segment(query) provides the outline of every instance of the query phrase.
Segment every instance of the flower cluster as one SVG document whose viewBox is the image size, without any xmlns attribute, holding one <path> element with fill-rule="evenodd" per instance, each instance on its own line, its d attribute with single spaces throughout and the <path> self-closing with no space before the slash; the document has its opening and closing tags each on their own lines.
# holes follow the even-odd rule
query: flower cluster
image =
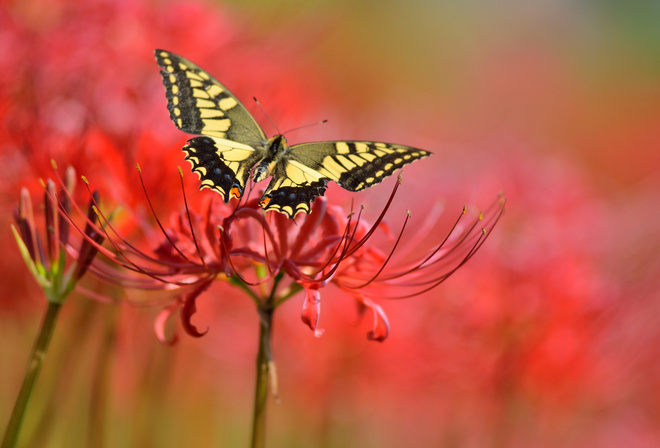
<svg viewBox="0 0 660 448">
<path fill-rule="evenodd" d="M 207 195 L 200 213 L 190 209 L 184 192 L 185 211 L 173 215 L 167 229 L 154 214 L 160 237 L 151 254 L 139 249 L 121 236 L 98 207 L 100 226 L 95 230 L 111 243 L 111 249 L 92 243 L 111 263 L 97 262 L 91 266 L 92 272 L 106 281 L 133 288 L 177 290 L 176 300 L 165 309 L 157 321 L 156 330 L 161 340 L 166 340 L 164 326 L 166 319 L 177 310 L 181 311 L 183 327 L 188 334 L 198 337 L 204 335 L 190 321 L 196 310 L 196 301 L 215 279 L 221 279 L 241 288 L 259 305 L 269 297 L 274 308 L 302 290 L 304 294 L 301 317 L 317 337 L 324 332 L 319 327 L 322 288 L 332 283 L 355 299 L 361 312 L 369 311 L 374 319 L 368 339 L 383 341 L 389 335 L 389 324 L 383 308 L 377 303 L 378 298 L 403 298 L 421 294 L 439 285 L 470 259 L 482 245 L 504 211 L 505 198 L 500 197 L 483 213 L 469 213 L 465 207 L 448 234 L 422 255 L 413 255 L 421 235 L 436 233 L 432 216 L 413 240 L 402 243 L 410 216 L 409 212 L 397 236 L 393 237 L 385 220 L 400 183 L 400 177 L 383 209 L 372 224 L 362 216 L 362 210 L 347 212 L 336 206 L 329 205 L 324 197 L 317 198 L 310 214 L 294 220 L 278 213 L 264 213 L 255 199 L 225 204 L 215 195 Z M 384 252 L 378 242 L 389 241 L 390 249 Z M 118 271 L 113 264 L 119 264 L 123 269 Z"/>
<path fill-rule="evenodd" d="M 97 230 L 95 223 L 96 218 L 93 205 L 97 203 L 99 196 L 97 192 L 93 192 L 87 215 L 87 220 L 84 230 L 78 229 L 82 237 L 70 234 L 70 228 L 73 223 L 70 217 L 71 205 L 75 204 L 68 193 L 75 186 L 75 171 L 70 167 L 66 173 L 66 181 L 62 183 L 67 194 L 63 197 L 58 197 L 56 183 L 49 179 L 44 185 L 44 214 L 45 246 L 37 226 L 31 198 L 27 188 L 22 190 L 19 204 L 14 213 L 17 228 L 12 225 L 12 230 L 22 256 L 29 270 L 46 295 L 48 301 L 61 304 L 73 290 L 78 282 L 88 270 L 104 238 Z"/>
</svg>

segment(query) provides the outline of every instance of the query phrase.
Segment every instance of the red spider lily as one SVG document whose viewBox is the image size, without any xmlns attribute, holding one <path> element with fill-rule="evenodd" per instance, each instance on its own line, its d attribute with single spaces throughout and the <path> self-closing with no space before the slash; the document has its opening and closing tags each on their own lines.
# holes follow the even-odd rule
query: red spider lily
<svg viewBox="0 0 660 448">
<path fill-rule="evenodd" d="M 184 194 L 185 211 L 174 215 L 168 230 L 156 219 L 162 238 L 151 255 L 139 249 L 121 237 L 97 206 L 101 224 L 96 230 L 110 241 L 113 250 L 94 245 L 107 259 L 124 267 L 122 272 L 107 263 L 94 263 L 90 270 L 104 280 L 131 288 L 150 289 L 183 289 L 174 303 L 166 308 L 157 320 L 157 334 L 164 341 L 164 324 L 172 313 L 180 308 L 183 326 L 187 333 L 198 337 L 204 335 L 191 322 L 196 300 L 216 278 L 225 279 L 244 290 L 259 305 L 263 305 L 269 289 L 274 308 L 302 289 L 305 293 L 301 318 L 319 337 L 323 332 L 319 327 L 321 289 L 328 284 L 334 284 L 356 299 L 360 312 L 371 311 L 373 318 L 373 328 L 368 334 L 369 339 L 383 341 L 389 335 L 389 324 L 383 309 L 376 303 L 375 298 L 404 298 L 421 294 L 439 285 L 470 259 L 482 245 L 503 212 L 505 200 L 501 197 L 483 213 L 476 213 L 469 219 L 465 208 L 445 238 L 422 257 L 395 263 L 394 256 L 397 251 L 409 254 L 411 247 L 400 248 L 410 213 L 387 254 L 371 243 L 377 238 L 391 236 L 384 219 L 400 184 L 399 178 L 387 203 L 372 225 L 362 217 L 362 212 L 347 214 L 339 208 L 328 205 L 326 198 L 321 197 L 314 204 L 311 213 L 300 220 L 292 220 L 279 213 L 263 213 L 255 199 L 232 205 L 225 204 L 208 194 L 201 213 L 190 211 Z M 433 227 L 433 219 L 429 219 L 423 231 Z M 413 246 L 420 242 L 415 240 L 407 244 Z"/>
<path fill-rule="evenodd" d="M 20 203 L 14 214 L 18 230 L 12 225 L 13 232 L 26 265 L 44 291 L 49 302 L 62 303 L 68 296 L 87 271 L 97 253 L 97 248 L 103 241 L 103 236 L 97 232 L 94 224 L 95 216 L 92 205 L 98 201 L 98 192 L 93 193 L 87 217 L 87 224 L 81 232 L 82 238 L 70 234 L 70 220 L 67 216 L 72 203 L 69 196 L 59 201 L 54 181 L 48 180 L 45 185 L 44 210 L 46 241 L 45 247 L 37 229 L 31 200 L 27 189 L 22 190 Z M 69 167 L 66 177 L 67 189 L 72 190 L 75 183 L 75 172 Z M 62 247 L 68 250 L 74 262 L 67 262 L 66 251 L 61 250 Z M 57 213 L 60 209 L 65 213 Z"/>
</svg>

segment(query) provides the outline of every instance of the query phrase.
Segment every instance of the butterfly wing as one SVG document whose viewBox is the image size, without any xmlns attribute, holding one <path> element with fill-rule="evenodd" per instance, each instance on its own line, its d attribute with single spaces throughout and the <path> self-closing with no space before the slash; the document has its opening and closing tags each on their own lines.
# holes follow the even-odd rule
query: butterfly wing
<svg viewBox="0 0 660 448">
<path fill-rule="evenodd" d="M 208 73 L 186 59 L 164 50 L 155 50 L 156 61 L 161 68 L 161 74 L 166 93 L 170 117 L 177 127 L 184 132 L 204 135 L 190 139 L 183 149 L 186 154 L 186 159 L 192 163 L 192 170 L 197 173 L 201 181 L 200 189 L 209 188 L 221 194 L 226 203 L 232 197 L 242 197 L 252 167 L 263 155 L 263 143 L 267 140 L 264 132 L 247 110 L 233 94 Z"/>
<path fill-rule="evenodd" d="M 155 54 L 157 62 L 160 67 L 171 119 L 180 130 L 192 134 L 200 134 L 254 146 L 266 140 L 264 132 L 248 111 L 231 92 L 205 71 L 186 59 L 169 52 L 156 49 Z"/>
<path fill-rule="evenodd" d="M 227 140 L 218 139 L 211 137 L 203 136 L 190 139 L 182 149 L 186 154 L 185 159 L 192 163 L 192 171 L 197 173 L 201 182 L 199 189 L 209 188 L 219 193 L 226 203 L 233 197 L 239 198 L 243 195 L 252 167 L 261 157 L 260 153 L 250 146 Z"/>
<path fill-rule="evenodd" d="M 302 211 L 309 213 L 311 209 L 310 203 L 318 196 L 323 195 L 329 181 L 336 181 L 342 188 L 352 191 L 359 191 L 379 183 L 405 165 L 414 161 L 432 155 L 428 151 L 401 145 L 377 142 L 347 141 L 333 141 L 329 142 L 312 142 L 291 146 L 288 153 L 277 165 L 272 179 L 260 201 L 265 210 L 273 209 L 286 214 L 291 217 Z"/>
<path fill-rule="evenodd" d="M 266 210 L 275 210 L 285 214 L 291 219 L 299 212 L 311 213 L 311 204 L 317 196 L 322 196 L 326 190 L 329 179 L 319 172 L 293 159 L 281 159 L 276 165 L 270 182 L 260 200 L 260 205 Z"/>
</svg>

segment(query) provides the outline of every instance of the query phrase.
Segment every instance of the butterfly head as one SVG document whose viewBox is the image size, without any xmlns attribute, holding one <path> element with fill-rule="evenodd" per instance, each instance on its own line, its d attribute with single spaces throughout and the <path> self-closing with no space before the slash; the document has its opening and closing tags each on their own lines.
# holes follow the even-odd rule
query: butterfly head
<svg viewBox="0 0 660 448">
<path fill-rule="evenodd" d="M 284 135 L 279 134 L 272 137 L 267 141 L 265 146 L 268 156 L 275 158 L 281 157 L 284 153 L 288 151 L 288 146 L 286 138 Z"/>
</svg>

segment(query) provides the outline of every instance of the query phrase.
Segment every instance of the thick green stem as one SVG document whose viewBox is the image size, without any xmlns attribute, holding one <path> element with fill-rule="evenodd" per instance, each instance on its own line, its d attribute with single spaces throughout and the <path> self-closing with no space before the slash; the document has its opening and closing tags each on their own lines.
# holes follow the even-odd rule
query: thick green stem
<svg viewBox="0 0 660 448">
<path fill-rule="evenodd" d="M 20 391 L 15 403 L 5 435 L 2 444 L 2 448 L 14 448 L 17 442 L 29 400 L 44 362 L 47 351 L 61 307 L 61 303 L 49 302 L 47 310 L 36 341 L 34 345 Z"/>
<path fill-rule="evenodd" d="M 274 310 L 272 307 L 272 298 L 269 298 L 259 309 L 260 322 L 259 345 L 256 364 L 257 371 L 256 376 L 255 395 L 253 415 L 252 434 L 251 448 L 263 448 L 265 444 L 266 418 L 266 409 L 268 394 L 270 361 L 272 361 L 271 347 L 270 340 L 271 342 L 272 319 Z"/>
</svg>

